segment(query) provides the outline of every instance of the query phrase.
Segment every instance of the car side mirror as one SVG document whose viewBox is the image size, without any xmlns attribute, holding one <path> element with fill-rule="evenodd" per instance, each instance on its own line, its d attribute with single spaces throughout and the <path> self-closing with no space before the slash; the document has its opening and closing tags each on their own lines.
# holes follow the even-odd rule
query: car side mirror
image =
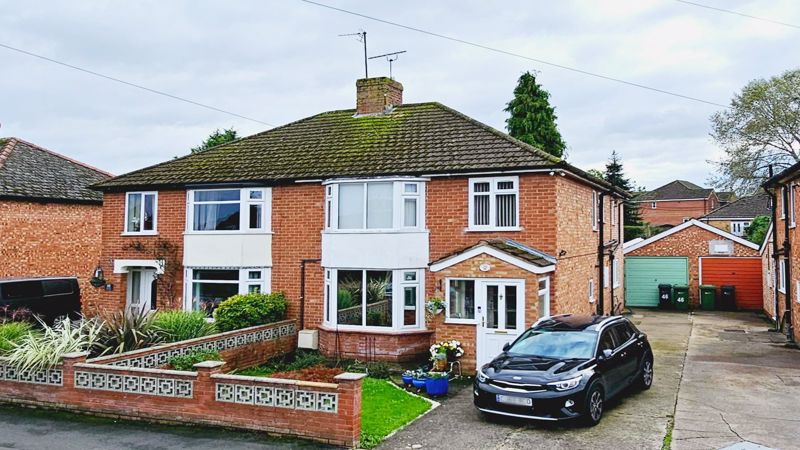
<svg viewBox="0 0 800 450">
<path fill-rule="evenodd" d="M 606 360 L 610 358 L 613 354 L 613 351 L 610 349 L 604 349 L 598 359 L 602 360 Z"/>
<path fill-rule="evenodd" d="M 511 347 L 511 343 L 508 342 L 504 344 L 503 349 L 502 347 L 503 352 L 507 352 Z"/>
</svg>

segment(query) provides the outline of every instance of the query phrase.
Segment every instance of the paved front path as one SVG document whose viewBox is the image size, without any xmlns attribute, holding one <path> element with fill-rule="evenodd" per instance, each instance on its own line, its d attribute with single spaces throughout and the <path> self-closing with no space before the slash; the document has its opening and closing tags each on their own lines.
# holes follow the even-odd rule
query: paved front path
<svg viewBox="0 0 800 450">
<path fill-rule="evenodd" d="M 679 382 L 691 327 L 688 314 L 641 311 L 631 318 L 648 335 L 654 350 L 656 375 L 654 386 L 648 391 L 634 393 L 621 399 L 612 405 L 599 425 L 592 428 L 585 428 L 510 420 L 486 421 L 481 418 L 472 405 L 471 390 L 465 389 L 454 398 L 446 401 L 437 409 L 386 441 L 380 449 L 407 449 L 419 444 L 424 449 L 523 449 L 537 448 L 558 449 L 660 449 L 674 411 Z"/>
<path fill-rule="evenodd" d="M 678 398 L 672 449 L 679 450 L 721 448 L 742 441 L 747 441 L 765 446 L 784 450 L 800 448 L 800 351 L 786 347 L 784 336 L 766 330 L 765 322 L 754 315 L 738 313 L 697 313 L 695 317 L 684 371 Z"/>
</svg>

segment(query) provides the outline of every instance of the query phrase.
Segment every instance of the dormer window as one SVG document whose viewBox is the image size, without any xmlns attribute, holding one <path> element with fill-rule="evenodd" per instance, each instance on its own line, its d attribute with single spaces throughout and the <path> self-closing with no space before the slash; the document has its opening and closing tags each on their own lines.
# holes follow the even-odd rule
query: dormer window
<svg viewBox="0 0 800 450">
<path fill-rule="evenodd" d="M 326 228 L 330 231 L 375 231 L 418 230 L 424 228 L 424 216 L 422 196 L 424 189 L 424 183 L 416 180 L 393 180 L 349 181 L 329 183 L 326 187 Z"/>
</svg>

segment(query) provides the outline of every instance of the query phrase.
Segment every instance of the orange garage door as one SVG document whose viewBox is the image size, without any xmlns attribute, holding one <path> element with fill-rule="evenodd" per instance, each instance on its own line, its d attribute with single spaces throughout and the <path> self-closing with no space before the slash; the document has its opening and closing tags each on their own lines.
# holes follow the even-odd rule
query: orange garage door
<svg viewBox="0 0 800 450">
<path fill-rule="evenodd" d="M 761 258 L 705 258 L 701 259 L 701 284 L 712 284 L 718 287 L 724 285 L 732 285 L 736 287 L 736 305 L 738 309 L 761 310 L 763 301 L 762 294 L 762 277 Z"/>
</svg>

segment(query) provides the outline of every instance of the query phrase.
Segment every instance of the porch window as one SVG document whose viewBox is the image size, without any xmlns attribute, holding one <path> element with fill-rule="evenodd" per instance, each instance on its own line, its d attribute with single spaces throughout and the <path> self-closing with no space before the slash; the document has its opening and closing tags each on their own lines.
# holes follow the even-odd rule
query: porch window
<svg viewBox="0 0 800 450">
<path fill-rule="evenodd" d="M 501 229 L 518 229 L 519 197 L 519 177 L 502 177 L 500 178 L 478 178 L 469 180 L 469 229 L 479 231 Z"/>
<path fill-rule="evenodd" d="M 538 303 L 537 310 L 539 319 L 550 315 L 550 299 L 549 278 L 541 278 L 538 282 Z"/>
<path fill-rule="evenodd" d="M 157 201 L 157 192 L 128 192 L 126 196 L 125 221 L 125 233 L 130 234 L 156 234 Z"/>
<path fill-rule="evenodd" d="M 422 326 L 420 301 L 421 285 L 421 274 L 419 270 L 325 269 L 325 299 L 324 314 L 326 323 L 337 326 L 361 327 L 387 329 L 418 328 Z"/>
<path fill-rule="evenodd" d="M 447 319 L 463 320 L 472 321 L 475 319 L 475 280 L 448 280 L 448 298 L 446 304 L 446 309 Z"/>
<path fill-rule="evenodd" d="M 269 190 L 261 188 L 253 189 L 217 189 L 188 191 L 189 200 L 188 229 L 197 232 L 220 232 L 245 231 L 250 232 L 267 231 L 269 209 L 268 204 Z"/>
</svg>

